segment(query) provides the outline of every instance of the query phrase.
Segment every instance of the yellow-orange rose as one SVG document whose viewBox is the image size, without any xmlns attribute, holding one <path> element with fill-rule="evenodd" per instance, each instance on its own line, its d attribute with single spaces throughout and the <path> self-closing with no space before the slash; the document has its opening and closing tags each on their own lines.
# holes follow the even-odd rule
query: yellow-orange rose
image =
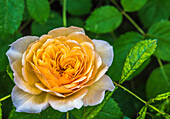
<svg viewBox="0 0 170 119">
<path fill-rule="evenodd" d="M 111 64 L 113 60 L 113 48 L 106 41 L 98 40 L 92 40 L 87 36 L 85 34 L 83 28 L 73 27 L 67 28 L 59 28 L 52 30 L 46 35 L 41 36 L 40 38 L 35 36 L 29 36 L 23 37 L 14 42 L 10 45 L 11 47 L 6 53 L 10 62 L 10 65 L 14 73 L 14 80 L 16 85 L 13 89 L 12 94 L 12 100 L 17 112 L 39 113 L 50 105 L 55 109 L 64 112 L 76 108 L 81 108 L 82 106 L 95 105 L 101 103 L 104 98 L 105 90 L 114 91 L 114 86 L 111 79 L 105 74 Z"/>
</svg>

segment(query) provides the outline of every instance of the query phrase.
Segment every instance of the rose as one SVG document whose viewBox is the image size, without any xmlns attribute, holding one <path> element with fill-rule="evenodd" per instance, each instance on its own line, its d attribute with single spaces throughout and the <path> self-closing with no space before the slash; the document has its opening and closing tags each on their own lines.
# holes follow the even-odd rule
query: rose
<svg viewBox="0 0 170 119">
<path fill-rule="evenodd" d="M 82 106 L 95 105 L 101 103 L 104 98 L 105 90 L 114 91 L 114 86 L 112 80 L 104 73 L 107 71 L 113 60 L 113 48 L 106 41 L 98 40 L 92 40 L 87 36 L 85 34 L 83 28 L 73 27 L 68 28 L 60 28 L 52 30 L 47 34 L 49 35 L 44 35 L 39 38 L 35 36 L 29 36 L 23 37 L 12 43 L 10 48 L 6 53 L 8 57 L 11 67 L 13 71 L 15 86 L 12 91 L 12 100 L 17 112 L 38 113 L 45 109 L 50 105 L 55 109 L 64 112 L 76 108 L 81 108 Z"/>
</svg>

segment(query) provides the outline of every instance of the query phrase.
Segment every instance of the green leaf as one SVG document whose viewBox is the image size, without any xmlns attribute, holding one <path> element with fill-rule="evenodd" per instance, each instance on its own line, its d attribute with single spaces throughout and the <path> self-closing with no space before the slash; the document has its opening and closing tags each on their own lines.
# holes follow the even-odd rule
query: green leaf
<svg viewBox="0 0 170 119">
<path fill-rule="evenodd" d="M 83 108 L 71 110 L 72 115 L 77 119 L 82 119 L 84 107 L 81 107 Z"/>
<path fill-rule="evenodd" d="M 148 27 L 154 23 L 155 23 L 162 20 L 168 20 L 168 19 L 170 15 L 170 9 L 169 4 L 170 6 L 170 0 L 148 0 L 146 4 L 144 6 L 139 12 L 139 16 L 141 20 L 145 27 Z"/>
<path fill-rule="evenodd" d="M 91 9 L 92 6 L 91 1 L 92 0 L 67 0 L 67 10 L 69 14 L 74 15 L 84 15 L 89 13 Z M 62 0 L 61 2 L 63 2 Z"/>
<path fill-rule="evenodd" d="M 156 97 L 158 94 L 165 93 L 170 91 L 170 64 L 167 64 L 163 66 L 163 67 L 165 74 L 166 75 L 163 75 L 162 70 L 160 67 L 154 70 L 149 77 L 148 81 L 147 79 L 146 91 L 147 97 L 148 99 Z"/>
<path fill-rule="evenodd" d="M 0 119 L 2 119 L 2 110 L 1 105 L 2 107 L 1 101 L 0 104 Z"/>
<path fill-rule="evenodd" d="M 125 11 L 130 12 L 132 12 L 140 10 L 144 5 L 147 1 L 148 0 L 121 0 L 121 3 Z"/>
<path fill-rule="evenodd" d="M 139 42 L 131 48 L 126 58 L 124 66 L 122 71 L 121 80 L 118 82 L 121 84 L 131 75 L 140 67 L 142 63 L 146 60 L 154 53 L 156 46 L 156 40 L 144 40 Z"/>
<path fill-rule="evenodd" d="M 46 21 L 49 16 L 50 10 L 50 6 L 48 0 L 26 0 L 27 6 L 28 11 L 32 18 L 34 18 L 36 21 L 41 23 Z"/>
<path fill-rule="evenodd" d="M 109 67 L 108 75 L 111 77 L 113 77 L 112 80 L 117 81 L 119 81 L 120 80 L 123 67 L 125 60 L 129 50 L 138 42 L 144 38 L 138 33 L 136 32 L 128 32 L 122 35 L 113 43 L 114 53 L 114 59 L 112 64 L 110 68 Z M 145 66 L 149 63 L 150 62 L 147 62 L 143 64 L 147 64 L 142 66 Z M 141 69 L 141 72 L 145 67 L 141 68 L 138 69 Z M 135 75 L 137 72 L 136 70 Z M 139 71 L 138 73 L 140 73 Z"/>
<path fill-rule="evenodd" d="M 121 119 L 123 116 L 123 114 L 120 109 L 117 103 L 118 102 L 115 102 L 113 98 L 110 98 L 109 100 L 103 108 L 98 114 L 95 118 L 96 119 Z"/>
<path fill-rule="evenodd" d="M 68 26 L 73 26 L 84 27 L 84 21 L 82 19 L 75 17 L 69 17 L 68 20 Z"/>
<path fill-rule="evenodd" d="M 30 118 L 35 119 L 60 119 L 63 114 L 63 113 L 53 109 L 53 108 L 50 107 L 46 109 L 39 114 L 33 113 L 28 113 L 20 112 L 16 112 L 14 108 L 10 113 L 10 115 L 8 119 L 32 119 Z"/>
<path fill-rule="evenodd" d="M 149 103 L 155 103 L 153 102 L 158 101 L 168 99 L 169 95 L 170 97 L 170 92 L 166 92 L 168 93 L 158 94 L 160 95 L 156 96 L 156 98 L 151 99 L 150 98 Z"/>
<path fill-rule="evenodd" d="M 147 34 L 149 38 L 154 38 L 158 39 L 157 48 L 155 52 L 155 55 L 161 59 L 166 61 L 170 61 L 170 55 L 166 55 L 169 54 L 170 54 L 170 49 L 169 51 L 170 45 L 170 21 L 162 21 L 157 23 L 156 23 L 152 25 L 149 29 L 149 30 Z"/>
<path fill-rule="evenodd" d="M 139 117 L 138 115 L 137 119 L 145 119 L 147 108 L 147 106 L 143 106 L 139 112 Z"/>
<path fill-rule="evenodd" d="M 7 67 L 6 71 L 12 81 L 14 82 L 14 78 L 12 70 L 11 71 L 10 65 L 7 65 Z"/>
<path fill-rule="evenodd" d="M 64 113 L 58 111 L 53 109 L 54 108 L 50 107 L 46 109 L 40 113 L 40 119 L 60 119 L 61 117 Z"/>
<path fill-rule="evenodd" d="M 103 103 L 101 103 L 96 106 L 89 106 L 84 108 L 83 114 L 83 118 L 81 119 L 91 119 L 95 117 L 102 109 L 111 97 L 112 95 L 113 94 L 118 87 L 117 86 L 114 90 L 114 91 L 110 92 L 107 92 L 103 101 L 101 102 Z"/>
<path fill-rule="evenodd" d="M 131 95 L 127 92 L 120 88 L 118 88 L 112 96 L 117 103 L 118 103 L 120 108 L 121 108 L 121 110 L 123 113 L 125 115 L 132 119 L 135 117 L 138 112 L 138 110 L 140 110 L 143 105 L 143 103 L 138 100 L 138 99 Z"/>
<path fill-rule="evenodd" d="M 56 12 L 52 12 L 54 11 L 51 12 L 49 17 L 45 23 L 39 23 L 35 21 L 32 23 L 31 30 L 32 35 L 35 35 L 40 36 L 44 34 L 46 34 L 51 30 L 55 28 L 63 26 L 62 25 L 62 19 L 60 15 Z"/>
<path fill-rule="evenodd" d="M 14 33 L 18 28 L 20 25 L 22 20 L 22 16 L 24 11 L 24 0 L 0 0 L 0 9 L 1 7 L 0 12 L 0 32 L 1 36 L 6 36 L 10 34 L 14 34 Z"/>
<path fill-rule="evenodd" d="M 121 24 L 122 20 L 122 15 L 115 7 L 111 6 L 102 6 L 102 7 L 95 9 L 91 14 L 86 21 L 86 25 L 85 26 L 86 30 L 97 33 L 107 33 L 112 31 L 116 29 Z"/>
<path fill-rule="evenodd" d="M 40 119 L 38 114 L 35 114 L 31 113 L 33 114 L 29 113 L 17 112 L 16 112 L 14 108 L 10 113 L 9 118 L 7 119 Z"/>
</svg>

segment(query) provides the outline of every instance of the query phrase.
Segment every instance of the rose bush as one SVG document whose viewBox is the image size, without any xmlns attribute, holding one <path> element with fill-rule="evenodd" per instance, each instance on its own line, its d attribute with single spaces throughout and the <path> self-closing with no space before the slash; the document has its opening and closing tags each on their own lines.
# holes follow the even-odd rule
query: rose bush
<svg viewBox="0 0 170 119">
<path fill-rule="evenodd" d="M 96 105 L 102 102 L 106 90 L 113 91 L 114 87 L 112 80 L 105 74 L 111 64 L 113 60 L 113 48 L 106 41 L 98 40 L 92 40 L 87 36 L 85 34 L 83 29 L 76 27 L 71 27 L 67 28 L 59 28 L 52 30 L 46 35 L 41 36 L 40 38 L 35 36 L 29 36 L 23 37 L 12 43 L 10 48 L 6 53 L 8 57 L 10 64 L 13 71 L 14 81 L 16 85 L 13 89 L 12 94 L 12 100 L 17 112 L 39 113 L 50 105 L 55 109 L 60 111 L 65 112 L 74 108 L 80 108 L 84 105 L 85 106 L 91 105 Z"/>
</svg>

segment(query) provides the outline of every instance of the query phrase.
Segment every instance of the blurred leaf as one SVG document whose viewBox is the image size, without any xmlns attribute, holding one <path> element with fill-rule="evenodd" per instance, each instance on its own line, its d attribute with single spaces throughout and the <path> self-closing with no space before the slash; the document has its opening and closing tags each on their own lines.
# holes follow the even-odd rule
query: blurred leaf
<svg viewBox="0 0 170 119">
<path fill-rule="evenodd" d="M 127 92 L 120 88 L 118 88 L 115 92 L 112 97 L 114 98 L 114 99 L 118 104 L 121 109 L 121 110 L 123 113 L 125 115 L 132 119 L 133 119 L 135 115 L 136 118 L 136 115 L 143 105 L 143 103 L 141 102 L 133 96 L 131 95 Z"/>
<path fill-rule="evenodd" d="M 50 107 L 46 109 L 40 113 L 40 119 L 60 119 L 61 117 L 64 113 L 58 111 L 53 109 L 54 108 Z"/>
<path fill-rule="evenodd" d="M 0 0 L 0 9 L 1 7 L 0 12 L 0 33 L 2 37 L 6 36 L 10 34 L 14 34 L 14 33 L 18 28 L 20 25 L 22 20 L 22 16 L 24 11 L 24 0 Z"/>
<path fill-rule="evenodd" d="M 29 113 L 17 112 L 16 112 L 14 108 L 10 113 L 9 118 L 7 119 L 40 119 L 38 114 L 35 114 L 31 113 L 33 114 Z"/>
<path fill-rule="evenodd" d="M 146 89 L 147 97 L 148 99 L 156 97 L 157 95 L 162 93 L 169 92 L 170 90 L 170 64 L 165 65 L 163 66 L 165 73 L 168 78 L 168 79 L 164 76 L 160 67 L 155 69 L 151 74 L 149 77 L 149 79 L 147 81 Z"/>
<path fill-rule="evenodd" d="M 139 117 L 138 115 L 137 119 L 145 119 L 147 108 L 147 106 L 143 106 L 139 112 Z"/>
<path fill-rule="evenodd" d="M 21 34 L 19 33 L 15 33 L 14 35 L 10 35 L 4 38 L 5 39 L 0 38 L 0 42 L 1 40 L 0 45 L 0 64 L 1 64 L 0 68 L 0 72 L 1 72 L 5 71 L 7 66 L 9 62 L 7 58 L 6 53 L 9 48 L 8 45 L 10 44 L 21 36 Z"/>
<path fill-rule="evenodd" d="M 32 17 L 33 18 L 38 22 L 39 22 L 41 23 L 46 21 L 49 16 L 50 10 L 50 6 L 48 0 L 26 0 L 27 6 L 28 11 L 29 13 Z"/>
<path fill-rule="evenodd" d="M 14 108 L 10 113 L 10 115 L 8 119 L 32 119 L 30 118 L 35 119 L 60 119 L 63 114 L 63 113 L 53 109 L 53 108 L 50 107 L 46 109 L 39 114 L 33 113 L 28 113 L 20 112 L 16 112 Z"/>
<path fill-rule="evenodd" d="M 113 43 L 114 53 L 114 59 L 112 64 L 110 68 L 109 69 L 108 74 L 111 78 L 112 76 L 112 80 L 117 81 L 119 81 L 121 76 L 122 71 L 125 60 L 129 50 L 138 42 L 143 39 L 141 35 L 139 33 L 135 32 L 128 32 L 122 35 Z"/>
<path fill-rule="evenodd" d="M 131 48 L 126 58 L 124 66 L 122 72 L 121 78 L 119 82 L 121 84 L 131 75 L 140 67 L 142 63 L 146 60 L 154 53 L 156 46 L 156 40 L 144 40 L 139 42 Z"/>
<path fill-rule="evenodd" d="M 120 109 L 117 103 L 117 102 L 114 101 L 113 98 L 110 98 L 109 100 L 104 107 L 95 118 L 96 119 L 121 119 L 123 116 L 123 114 Z"/>
<path fill-rule="evenodd" d="M 28 12 L 28 9 L 25 7 L 23 15 L 23 19 L 21 20 L 25 21 L 31 19 L 31 17 Z M 26 7 L 26 2 L 25 5 Z"/>
<path fill-rule="evenodd" d="M 143 5 L 148 1 L 146 0 L 121 0 L 121 3 L 125 11 L 130 12 L 132 12 L 137 11 L 143 7 Z"/>
<path fill-rule="evenodd" d="M 169 4 L 170 6 L 170 0 L 148 0 L 146 4 L 144 6 L 139 12 L 139 16 L 141 20 L 145 27 L 148 27 L 154 23 L 155 23 L 162 20 L 167 20 L 169 18 L 170 14 L 170 9 Z"/>
<path fill-rule="evenodd" d="M 89 13 L 90 11 L 92 6 L 91 1 L 92 0 L 67 0 L 67 10 L 69 14 L 74 15 L 84 15 Z"/>
<path fill-rule="evenodd" d="M 2 110 L 1 105 L 2 107 L 1 101 L 0 104 L 0 119 L 2 119 Z"/>
<path fill-rule="evenodd" d="M 82 119 L 84 107 L 83 107 L 79 109 L 74 108 L 76 109 L 71 110 L 71 112 L 76 119 Z"/>
<path fill-rule="evenodd" d="M 84 21 L 82 19 L 74 17 L 69 17 L 68 20 L 68 26 L 73 26 L 84 27 Z"/>
<path fill-rule="evenodd" d="M 6 71 L 12 81 L 14 82 L 13 72 L 10 67 L 10 65 L 7 65 L 7 67 Z"/>
<path fill-rule="evenodd" d="M 91 119 L 95 117 L 102 109 L 106 104 L 111 97 L 112 95 L 115 91 L 115 90 L 117 90 L 118 87 L 117 86 L 114 90 L 114 91 L 110 92 L 107 92 L 105 95 L 105 97 L 103 101 L 101 101 L 103 102 L 95 106 L 89 106 L 84 108 L 83 115 L 82 119 Z"/>
<path fill-rule="evenodd" d="M 156 98 L 151 99 L 150 98 L 149 103 L 154 103 L 156 101 L 165 100 L 163 99 L 168 99 L 169 95 L 170 97 L 170 92 L 165 92 L 167 93 L 160 94 L 157 96 L 156 97 Z"/>
<path fill-rule="evenodd" d="M 170 21 L 162 21 L 154 24 L 150 27 L 147 35 L 149 36 L 147 37 L 154 38 L 158 39 L 157 48 L 155 52 L 155 55 L 161 59 L 166 61 L 170 61 L 170 55 L 166 55 L 169 54 L 170 54 L 170 49 L 169 51 L 170 45 Z"/>
<path fill-rule="evenodd" d="M 46 34 L 51 30 L 55 28 L 63 26 L 62 25 L 62 19 L 60 15 L 56 12 L 53 12 L 53 10 L 50 14 L 50 15 L 46 22 L 41 24 L 42 23 L 39 23 L 35 21 L 32 23 L 31 30 L 32 35 L 35 35 L 40 36 L 44 34 Z"/>
<path fill-rule="evenodd" d="M 111 6 L 102 6 L 102 7 L 95 9 L 87 19 L 86 21 L 86 25 L 85 26 L 86 30 L 97 33 L 107 33 L 112 31 L 116 29 L 121 24 L 122 20 L 122 15 L 115 7 Z"/>
</svg>

